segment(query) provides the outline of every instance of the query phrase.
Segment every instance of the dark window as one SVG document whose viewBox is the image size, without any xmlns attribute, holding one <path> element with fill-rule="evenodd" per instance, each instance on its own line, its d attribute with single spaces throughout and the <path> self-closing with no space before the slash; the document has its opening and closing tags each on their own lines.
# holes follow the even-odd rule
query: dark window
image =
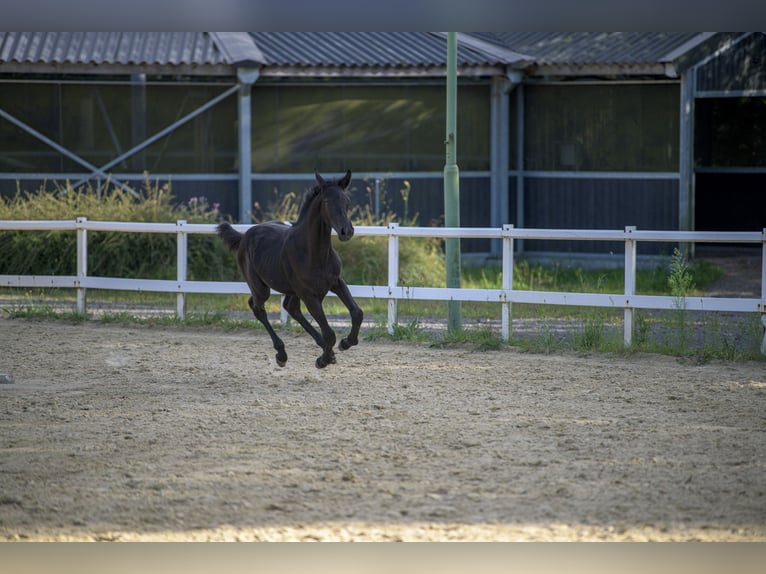
<svg viewBox="0 0 766 574">
<path fill-rule="evenodd" d="M 766 98 L 716 98 L 714 99 L 697 99 L 695 105 L 695 162 L 698 167 L 766 167 Z"/>
<path fill-rule="evenodd" d="M 207 102 L 226 88 L 215 86 L 145 86 L 76 84 L 7 83 L 0 90 L 0 107 L 18 119 L 92 164 L 102 166 Z M 231 96 L 140 152 L 127 158 L 107 171 L 115 172 L 230 173 L 236 170 L 237 138 L 237 113 L 236 96 Z M 0 118 L 0 170 L 7 172 L 86 172 L 87 168 L 65 157 L 51 147 L 10 122 Z"/>
<path fill-rule="evenodd" d="M 445 88 L 441 86 L 256 86 L 253 90 L 253 170 L 264 172 L 310 172 L 315 168 L 328 171 L 336 171 L 349 167 L 359 171 L 438 171 L 443 169 L 445 161 Z M 489 90 L 487 86 L 460 86 L 458 96 L 458 163 L 461 170 L 489 170 Z"/>
<path fill-rule="evenodd" d="M 678 171 L 678 141 L 679 89 L 675 84 L 625 85 L 599 85 L 568 86 L 534 85 L 525 87 L 526 170 L 590 171 Z"/>
</svg>

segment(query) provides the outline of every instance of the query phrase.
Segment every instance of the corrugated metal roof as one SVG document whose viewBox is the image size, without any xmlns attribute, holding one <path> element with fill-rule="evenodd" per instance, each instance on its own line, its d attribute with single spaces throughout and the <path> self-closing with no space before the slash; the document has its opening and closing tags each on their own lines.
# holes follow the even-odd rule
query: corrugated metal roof
<svg viewBox="0 0 766 574">
<path fill-rule="evenodd" d="M 729 94 L 750 90 L 758 91 L 766 90 L 766 35 L 762 33 L 754 33 L 736 40 L 736 49 L 729 50 L 717 57 L 712 58 L 700 66 L 697 71 L 697 90 L 701 92 L 717 92 Z"/>
<path fill-rule="evenodd" d="M 241 65 L 260 65 L 266 63 L 263 55 L 257 47 L 249 34 L 244 32 L 209 32 L 218 48 L 224 55 L 227 62 L 232 64 Z"/>
<path fill-rule="evenodd" d="M 388 68 L 445 66 L 446 50 L 446 38 L 438 34 L 421 32 L 252 32 L 251 34 L 266 60 L 266 66 L 281 66 L 384 67 Z M 458 44 L 458 66 L 491 66 L 506 63 L 502 58 L 463 44 Z"/>
<path fill-rule="evenodd" d="M 430 32 L 0 32 L 0 71 L 19 73 L 131 73 L 236 75 L 236 66 L 262 66 L 262 73 L 287 76 L 364 75 L 442 75 L 446 62 L 446 33 Z M 507 66 L 529 70 L 558 67 L 561 74 L 595 73 L 596 67 L 613 66 L 612 73 L 664 73 L 663 66 L 683 58 L 697 60 L 706 52 L 698 48 L 714 44 L 715 37 L 724 35 L 708 33 L 599 32 L 494 32 L 458 34 L 458 66 L 464 72 L 485 75 L 504 74 Z"/>
<path fill-rule="evenodd" d="M 476 33 L 471 35 L 528 56 L 537 65 L 563 64 L 568 65 L 595 65 L 599 64 L 618 65 L 653 64 L 668 62 L 669 55 L 701 34 L 698 33 L 629 32 L 496 32 L 492 33 Z"/>
<path fill-rule="evenodd" d="M 194 64 L 198 65 L 226 63 L 210 35 L 203 32 L 0 32 L 0 61 L 22 63 L 89 64 L 93 65 L 108 64 L 136 65 L 149 64 L 172 65 Z"/>
</svg>

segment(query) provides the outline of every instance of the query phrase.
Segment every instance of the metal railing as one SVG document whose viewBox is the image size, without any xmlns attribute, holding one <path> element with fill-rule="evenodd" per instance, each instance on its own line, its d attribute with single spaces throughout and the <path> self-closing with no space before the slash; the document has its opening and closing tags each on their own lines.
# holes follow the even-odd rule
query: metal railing
<svg viewBox="0 0 766 574">
<path fill-rule="evenodd" d="M 762 253 L 760 298 L 734 298 L 687 296 L 683 303 L 686 310 L 758 313 L 766 330 L 766 229 L 760 232 L 699 232 L 639 230 L 631 226 L 621 230 L 520 229 L 507 224 L 500 228 L 462 228 L 404 227 L 392 222 L 387 226 L 356 226 L 355 235 L 388 237 L 388 285 L 349 285 L 352 295 L 357 298 L 383 299 L 388 301 L 387 325 L 390 333 L 398 319 L 398 300 L 469 301 L 500 303 L 501 337 L 508 341 L 512 328 L 512 304 L 516 303 L 614 308 L 622 308 L 624 312 L 624 346 L 632 345 L 634 311 L 638 309 L 667 310 L 677 308 L 678 299 L 672 296 L 636 295 L 637 243 L 642 242 L 760 244 Z M 76 276 L 60 276 L 0 275 L 0 287 L 72 288 L 77 290 L 77 313 L 85 315 L 87 307 L 87 289 L 96 289 L 177 293 L 176 314 L 181 320 L 186 314 L 186 295 L 192 293 L 219 294 L 249 294 L 245 282 L 191 281 L 187 279 L 188 236 L 192 234 L 216 234 L 216 226 L 212 224 L 190 224 L 183 220 L 172 223 L 145 223 L 90 221 L 84 217 L 71 221 L 0 221 L 0 230 L 44 231 L 68 229 L 77 233 L 77 253 Z M 608 294 L 520 290 L 513 288 L 514 244 L 515 239 L 578 241 L 620 241 L 624 243 L 624 292 Z M 502 239 L 502 272 L 501 289 L 440 288 L 399 285 L 399 241 L 401 237 Z M 88 267 L 88 231 L 176 234 L 177 240 L 177 280 L 133 279 L 89 276 Z M 242 224 L 233 227 L 242 232 L 251 226 Z M 760 350 L 766 355 L 766 335 Z"/>
</svg>

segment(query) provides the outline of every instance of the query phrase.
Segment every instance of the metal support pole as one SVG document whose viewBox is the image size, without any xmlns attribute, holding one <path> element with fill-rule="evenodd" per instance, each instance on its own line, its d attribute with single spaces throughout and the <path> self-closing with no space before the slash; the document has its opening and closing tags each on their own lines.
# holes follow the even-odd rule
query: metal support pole
<svg viewBox="0 0 766 574">
<path fill-rule="evenodd" d="M 87 230 L 83 226 L 87 222 L 87 218 L 83 217 L 76 218 L 77 230 L 77 253 L 76 272 L 78 285 L 77 290 L 77 314 L 81 316 L 85 316 L 87 312 L 86 289 L 82 285 L 84 280 L 87 276 L 88 245 Z"/>
<path fill-rule="evenodd" d="M 238 69 L 239 91 L 238 105 L 239 125 L 239 223 L 251 223 L 252 195 L 252 138 L 251 103 L 252 84 L 259 78 L 259 69 Z"/>
<path fill-rule="evenodd" d="M 680 101 L 680 119 L 679 164 L 679 231 L 690 231 L 694 229 L 694 198 L 695 194 L 694 175 L 694 130 L 696 75 L 696 68 L 690 68 L 681 78 Z M 681 244 L 679 248 L 686 258 L 693 256 L 693 243 L 691 247 Z"/>
<path fill-rule="evenodd" d="M 762 250 L 761 273 L 761 321 L 763 328 L 763 338 L 760 349 L 762 354 L 766 356 L 766 227 L 762 231 Z"/>
<path fill-rule="evenodd" d="M 524 216 L 525 206 L 525 178 L 524 174 L 525 160 L 525 108 L 524 85 L 519 85 L 516 89 L 516 102 L 517 106 L 516 123 L 516 221 L 515 225 L 522 229 L 525 225 L 525 220 Z M 517 243 L 517 248 L 520 254 L 524 254 L 524 239 L 519 239 Z"/>
<path fill-rule="evenodd" d="M 507 78 L 495 77 L 492 81 L 490 116 L 490 192 L 491 196 L 490 227 L 498 228 L 508 221 L 509 215 L 508 189 L 509 153 L 509 92 L 511 88 L 510 82 Z M 497 257 L 502 253 L 502 240 L 492 239 L 490 248 L 492 256 Z"/>
<path fill-rule="evenodd" d="M 394 331 L 394 327 L 398 322 L 398 300 L 393 297 L 393 291 L 398 286 L 399 272 L 399 237 L 397 233 L 398 223 L 393 222 L 388 224 L 388 291 L 389 295 L 388 304 L 388 315 L 387 328 L 389 335 L 393 335 Z"/>
<path fill-rule="evenodd" d="M 14 117 L 0 108 L 0 116 L 41 141 L 66 157 L 88 169 L 94 174 L 98 174 L 109 181 L 111 176 L 104 171 L 104 168 L 99 168 L 75 154 L 35 129 Z M 131 188 L 122 182 L 114 180 L 116 185 L 135 196 L 139 195 Z M 76 188 L 78 184 L 76 184 L 71 187 Z"/>
<path fill-rule="evenodd" d="M 457 134 L 457 41 L 455 32 L 448 32 L 447 47 L 447 92 L 446 117 L 446 161 L 444 172 L 445 227 L 460 227 L 459 178 L 459 171 L 456 160 Z M 447 288 L 460 288 L 461 281 L 460 258 L 460 238 L 446 238 L 446 278 Z M 460 301 L 451 300 L 448 304 L 448 332 L 455 332 L 461 329 L 462 322 Z"/>
<path fill-rule="evenodd" d="M 172 132 L 182 125 L 206 111 L 238 90 L 239 86 L 234 86 L 217 96 L 190 113 L 156 133 L 141 143 L 128 150 L 99 168 L 92 166 L 88 168 L 95 174 L 100 174 L 106 177 L 111 177 L 103 171 L 114 166 Z M 71 188 L 76 188 L 86 182 L 88 178 L 84 178 L 74 183 Z"/>
<path fill-rule="evenodd" d="M 626 237 L 625 246 L 624 293 L 626 297 L 626 306 L 624 310 L 624 346 L 627 348 L 632 345 L 632 339 L 634 328 L 634 310 L 632 306 L 632 298 L 635 294 L 636 288 L 636 266 L 637 254 L 636 241 L 631 238 L 632 233 L 636 230 L 636 226 L 625 226 L 625 233 Z"/>
<path fill-rule="evenodd" d="M 510 224 L 504 224 L 502 228 L 503 232 L 502 243 L 503 247 L 502 252 L 502 289 L 505 295 L 505 299 L 501 304 L 501 335 L 503 341 L 509 341 L 512 330 L 512 303 L 510 299 L 510 293 L 513 288 L 514 241 L 510 234 L 514 226 Z"/>
<path fill-rule="evenodd" d="M 131 144 L 134 146 L 138 145 L 146 139 L 147 105 L 146 82 L 146 74 L 131 74 Z M 136 154 L 133 159 L 132 166 L 133 171 L 141 173 L 147 170 L 146 161 L 146 156 L 143 154 Z M 110 121 L 106 124 L 110 127 Z"/>
<path fill-rule="evenodd" d="M 176 234 L 177 236 L 177 279 L 180 289 L 182 284 L 187 281 L 188 259 L 188 235 L 184 228 L 187 223 L 187 220 L 177 220 L 176 224 L 177 228 Z M 176 308 L 176 317 L 180 320 L 185 319 L 186 307 L 186 293 L 180 290 L 177 295 Z"/>
</svg>

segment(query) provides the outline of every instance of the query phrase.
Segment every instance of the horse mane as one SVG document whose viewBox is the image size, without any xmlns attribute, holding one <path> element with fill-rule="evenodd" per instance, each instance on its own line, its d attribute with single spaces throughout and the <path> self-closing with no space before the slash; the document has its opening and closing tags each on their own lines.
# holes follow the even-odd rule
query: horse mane
<svg viewBox="0 0 766 574">
<path fill-rule="evenodd" d="M 304 194 L 299 208 L 299 213 L 297 219 L 298 222 L 303 219 L 307 215 L 309 208 L 313 201 L 319 194 L 321 190 L 320 185 L 314 185 L 313 187 L 308 189 Z"/>
</svg>

